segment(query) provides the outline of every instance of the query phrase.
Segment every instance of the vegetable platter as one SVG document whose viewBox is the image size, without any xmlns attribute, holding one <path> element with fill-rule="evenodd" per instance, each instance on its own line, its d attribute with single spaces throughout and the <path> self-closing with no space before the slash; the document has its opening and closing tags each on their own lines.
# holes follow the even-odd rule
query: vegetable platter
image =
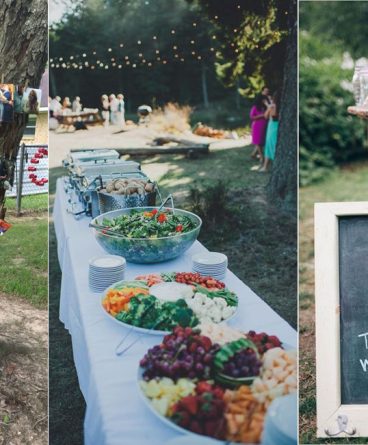
<svg viewBox="0 0 368 445">
<path fill-rule="evenodd" d="M 204 323 L 195 328 L 187 327 L 176 327 L 170 334 L 165 336 L 162 343 L 148 350 L 141 360 L 138 375 L 139 388 L 144 401 L 158 418 L 173 428 L 183 432 L 208 436 L 214 439 L 235 443 L 258 444 L 261 440 L 265 416 L 269 406 L 274 399 L 295 392 L 297 388 L 297 358 L 295 350 L 285 350 L 279 339 L 275 336 L 252 331 L 245 333 L 235 330 L 223 324 Z"/>
<path fill-rule="evenodd" d="M 102 307 L 106 315 L 112 320 L 126 327 L 131 327 L 136 330 L 153 334 L 164 334 L 169 332 L 178 325 L 184 327 L 194 327 L 201 323 L 209 322 L 218 323 L 228 320 L 234 315 L 238 307 L 238 299 L 235 293 L 226 288 L 225 284 L 211 277 L 204 277 L 197 273 L 183 272 L 173 272 L 138 276 L 132 281 L 121 281 L 111 286 L 105 291 L 102 301 Z"/>
</svg>

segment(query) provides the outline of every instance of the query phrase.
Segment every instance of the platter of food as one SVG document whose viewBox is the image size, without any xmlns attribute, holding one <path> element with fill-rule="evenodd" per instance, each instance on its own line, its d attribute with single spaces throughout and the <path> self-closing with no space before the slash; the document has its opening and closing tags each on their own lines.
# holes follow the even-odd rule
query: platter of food
<svg viewBox="0 0 368 445">
<path fill-rule="evenodd" d="M 121 325 L 146 333 L 161 335 L 170 332 L 175 326 L 194 327 L 202 323 L 219 323 L 230 320 L 236 313 L 238 306 L 238 298 L 235 293 L 226 288 L 225 284 L 211 277 L 202 276 L 198 273 L 182 272 L 141 275 L 130 281 L 123 280 L 110 286 L 104 293 L 102 299 L 102 307 L 103 311 L 109 319 Z"/>
<path fill-rule="evenodd" d="M 273 400 L 297 391 L 297 356 L 295 350 L 285 350 L 280 340 L 275 336 L 252 331 L 243 333 L 223 324 L 217 325 L 206 323 L 194 328 L 175 327 L 170 334 L 166 335 L 161 343 L 148 350 L 140 362 L 138 373 L 138 382 L 139 390 L 144 402 L 158 418 L 172 428 L 185 433 L 210 437 L 217 440 L 235 443 L 260 444 L 266 413 Z"/>
<path fill-rule="evenodd" d="M 137 263 L 155 263 L 169 260 L 177 257 L 186 251 L 197 239 L 202 223 L 201 219 L 193 213 L 179 209 L 164 208 L 160 210 L 155 207 L 138 207 L 136 208 L 121 209 L 105 213 L 93 219 L 90 225 L 95 231 L 96 241 L 109 253 L 124 256 L 127 261 Z"/>
</svg>

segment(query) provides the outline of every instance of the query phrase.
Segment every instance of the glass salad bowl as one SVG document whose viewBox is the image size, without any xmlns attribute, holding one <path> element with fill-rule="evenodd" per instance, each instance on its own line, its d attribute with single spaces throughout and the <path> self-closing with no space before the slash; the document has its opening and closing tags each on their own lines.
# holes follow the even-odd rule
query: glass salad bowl
<svg viewBox="0 0 368 445">
<path fill-rule="evenodd" d="M 178 232 L 172 235 L 161 237 L 146 237 L 142 238 L 123 235 L 110 229 L 107 222 L 123 215 L 129 215 L 136 211 L 149 213 L 158 209 L 158 207 L 136 207 L 116 210 L 101 214 L 92 220 L 90 224 L 94 231 L 95 237 L 98 243 L 110 254 L 123 256 L 128 262 L 137 263 L 157 263 L 173 259 L 179 256 L 189 249 L 196 240 L 201 229 L 202 221 L 200 217 L 191 212 L 175 208 L 174 214 L 178 216 L 183 216 L 189 218 L 194 225 L 194 228 L 186 232 Z M 173 212 L 172 208 L 163 207 L 160 212 Z"/>
</svg>

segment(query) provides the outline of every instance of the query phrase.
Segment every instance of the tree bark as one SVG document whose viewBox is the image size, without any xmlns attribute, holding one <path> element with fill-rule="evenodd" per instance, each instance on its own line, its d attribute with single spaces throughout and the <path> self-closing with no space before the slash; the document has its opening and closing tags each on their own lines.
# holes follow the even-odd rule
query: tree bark
<svg viewBox="0 0 368 445">
<path fill-rule="evenodd" d="M 203 100 L 203 104 L 205 108 L 208 108 L 209 106 L 208 92 L 207 79 L 207 72 L 206 74 L 207 68 L 204 63 L 202 63 L 201 68 L 201 80 L 202 86 Z"/>
<path fill-rule="evenodd" d="M 298 186 L 297 182 L 298 174 L 298 165 L 297 161 L 298 151 L 297 121 L 298 117 L 297 97 L 298 87 L 298 74 L 297 65 L 298 61 L 297 40 L 297 1 L 293 0 L 289 11 L 290 27 L 290 31 L 287 44 L 286 57 L 284 69 L 282 92 L 279 119 L 280 123 L 275 158 L 270 179 L 267 188 L 269 200 L 280 208 L 288 212 L 296 214 L 297 208 L 297 194 Z"/>
<path fill-rule="evenodd" d="M 47 61 L 48 29 L 47 19 L 48 15 L 48 0 L 4 0 L 0 9 L 0 78 L 3 78 L 5 83 L 20 85 L 27 85 L 38 89 Z M 27 121 L 27 116 L 22 114 L 15 114 L 13 123 L 1 123 L 0 130 L 0 158 L 5 161 L 7 180 L 13 183 L 15 163 L 20 144 Z M 6 210 L 4 206 L 5 193 L 3 181 L 0 181 L 0 218 L 4 219 Z"/>
</svg>

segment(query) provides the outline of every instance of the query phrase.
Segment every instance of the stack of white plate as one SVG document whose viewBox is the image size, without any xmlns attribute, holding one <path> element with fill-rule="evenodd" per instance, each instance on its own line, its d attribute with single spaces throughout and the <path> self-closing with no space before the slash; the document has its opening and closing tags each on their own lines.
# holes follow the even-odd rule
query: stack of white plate
<svg viewBox="0 0 368 445">
<path fill-rule="evenodd" d="M 205 252 L 193 255 L 192 260 L 193 262 L 192 267 L 193 271 L 205 276 L 211 276 L 215 278 L 220 280 L 224 278 L 227 270 L 228 262 L 227 256 L 221 253 L 215 252 Z"/>
<path fill-rule="evenodd" d="M 113 255 L 104 255 L 106 256 L 94 257 L 89 262 L 89 287 L 94 292 L 101 292 L 114 283 L 124 279 L 126 264 L 125 258 Z"/>
</svg>

